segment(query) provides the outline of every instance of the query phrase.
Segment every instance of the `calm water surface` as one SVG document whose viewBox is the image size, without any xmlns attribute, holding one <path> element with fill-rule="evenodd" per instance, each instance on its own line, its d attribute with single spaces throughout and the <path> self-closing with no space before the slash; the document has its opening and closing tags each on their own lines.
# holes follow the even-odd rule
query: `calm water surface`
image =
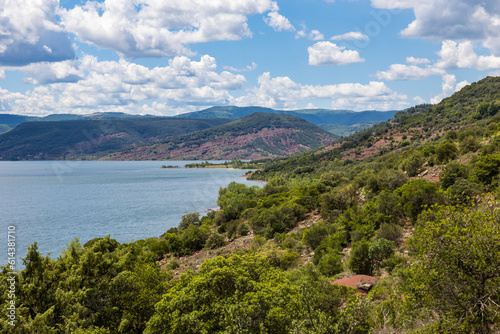
<svg viewBox="0 0 500 334">
<path fill-rule="evenodd" d="M 15 226 L 16 245 L 17 257 L 26 255 L 28 245 L 37 240 L 40 251 L 44 254 L 51 253 L 52 258 L 56 258 L 69 242 L 75 238 L 79 238 L 82 244 L 95 237 L 102 237 L 108 235 L 122 243 L 160 235 L 170 228 L 178 225 L 182 215 L 192 212 L 206 213 L 210 209 L 218 207 L 216 203 L 219 188 L 227 186 L 230 182 L 235 181 L 249 185 L 262 185 L 262 183 L 248 181 L 241 176 L 246 171 L 225 169 L 160 169 L 161 165 L 184 166 L 187 162 L 158 161 L 124 162 L 105 162 L 95 161 L 79 162 L 32 161 L 28 162 L 0 162 L 0 236 L 0 266 L 7 263 L 7 231 L 9 226 Z"/>
</svg>

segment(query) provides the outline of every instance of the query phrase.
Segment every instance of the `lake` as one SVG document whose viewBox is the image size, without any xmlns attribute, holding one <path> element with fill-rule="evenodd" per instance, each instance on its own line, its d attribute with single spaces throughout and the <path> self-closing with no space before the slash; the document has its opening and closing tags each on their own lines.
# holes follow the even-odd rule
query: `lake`
<svg viewBox="0 0 500 334">
<path fill-rule="evenodd" d="M 140 239 L 159 236 L 172 227 L 176 227 L 185 213 L 198 212 L 202 215 L 210 209 L 218 208 L 216 202 L 219 188 L 227 186 L 232 181 L 249 185 L 262 185 L 262 183 L 249 181 L 244 178 L 245 170 L 219 169 L 161 168 L 162 165 L 182 166 L 193 161 L 36 161 L 10 162 L 0 162 L 0 218 L 1 222 L 0 253 L 0 265 L 7 264 L 7 236 L 9 226 L 15 226 L 17 269 L 21 269 L 19 257 L 27 254 L 27 246 L 37 240 L 39 249 L 46 256 L 49 252 L 52 258 L 56 258 L 70 241 L 77 237 L 82 244 L 91 239 L 108 235 L 120 242 L 127 242 Z"/>
</svg>

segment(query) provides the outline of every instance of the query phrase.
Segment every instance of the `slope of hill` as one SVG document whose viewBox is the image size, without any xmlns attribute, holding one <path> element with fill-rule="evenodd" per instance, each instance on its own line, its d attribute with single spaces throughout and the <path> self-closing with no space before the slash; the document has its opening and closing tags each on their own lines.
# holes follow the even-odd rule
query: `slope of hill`
<svg viewBox="0 0 500 334">
<path fill-rule="evenodd" d="M 312 109 L 290 110 L 277 110 L 269 108 L 256 107 L 218 106 L 203 110 L 179 115 L 175 117 L 182 118 L 227 118 L 238 119 L 256 112 L 262 112 L 274 114 L 287 114 L 303 118 L 309 122 L 318 125 L 329 125 L 333 124 L 346 125 L 352 125 L 363 122 L 380 122 L 385 121 L 394 116 L 396 111 L 389 111 L 385 112 L 375 111 L 365 111 L 357 112 L 345 110 Z"/>
<path fill-rule="evenodd" d="M 132 119 L 115 119 L 35 122 L 25 122 L 8 132 L 0 135 L 0 159 L 5 160 L 57 159 L 82 157 L 98 155 L 102 155 L 178 135 L 201 130 L 227 123 L 228 119 L 205 119 L 201 120 L 191 119 L 157 118 L 137 118 Z"/>
<path fill-rule="evenodd" d="M 295 116 L 283 114 L 279 115 L 258 112 L 244 117 L 233 122 L 201 131 L 171 138 L 162 142 L 133 149 L 107 157 L 112 159 L 125 160 L 143 159 L 141 160 L 160 159 L 178 160 L 187 159 L 254 159 L 282 157 L 310 150 L 329 143 L 335 139 L 333 135 L 315 125 Z"/>
<path fill-rule="evenodd" d="M 157 116 L 145 115 L 134 115 L 118 112 L 105 112 L 99 113 L 100 112 L 86 115 L 66 114 L 52 114 L 44 117 L 30 116 L 25 116 L 10 114 L 0 114 L 0 134 L 7 132 L 14 128 L 18 125 L 25 122 L 36 122 L 59 121 L 82 120 L 118 119 L 143 118 L 154 118 Z"/>
<path fill-rule="evenodd" d="M 450 97 L 445 99 L 437 105 L 421 105 L 396 113 L 394 118 L 358 132 L 339 141 L 319 152 L 308 152 L 283 161 L 274 161 L 252 177 L 267 179 L 276 174 L 291 173 L 298 168 L 305 168 L 309 170 L 315 170 L 320 173 L 325 168 L 317 168 L 325 161 L 342 160 L 346 163 L 356 163 L 362 159 L 367 158 L 373 160 L 388 153 L 396 153 L 414 149 L 422 150 L 424 156 L 432 156 L 431 163 L 436 159 L 436 150 L 439 144 L 448 141 L 454 141 L 457 151 L 464 152 L 471 148 L 475 152 L 482 146 L 483 136 L 497 133 L 496 126 L 499 119 L 498 112 L 500 108 L 500 77 L 488 77 L 464 88 Z M 397 168 L 396 164 L 390 168 Z"/>
<path fill-rule="evenodd" d="M 262 172 L 254 174 L 269 181 L 262 187 L 248 186 L 234 182 L 219 190 L 218 209 L 200 217 L 198 212 L 184 215 L 177 228 L 171 228 L 159 237 L 120 244 L 109 236 L 93 239 L 82 246 L 74 240 L 56 261 L 40 255 L 36 243 L 29 249 L 17 286 L 21 296 L 32 287 L 34 279 L 49 276 L 52 280 L 36 293 L 39 298 L 20 298 L 15 308 L 30 310 L 35 315 L 18 318 L 22 327 L 48 331 L 80 325 L 79 332 L 111 332 L 117 328 L 132 332 L 162 333 L 171 329 L 178 333 L 240 331 L 278 333 L 498 333 L 500 328 L 500 163 L 500 78 L 487 78 L 466 88 L 435 106 L 418 106 L 398 115 L 394 119 L 353 135 L 325 148 L 269 162 Z M 244 131 L 248 122 L 261 133 L 267 127 L 258 124 L 264 119 L 268 122 L 278 115 L 257 114 L 239 121 L 193 134 L 200 140 L 212 133 L 211 139 L 227 130 Z M 369 295 L 356 295 L 356 288 L 339 285 L 343 278 L 357 279 L 360 275 L 367 279 L 358 286 Z M 286 129 L 293 129 L 291 115 L 273 122 Z M 7 266 L 0 273 L 0 280 L 10 280 L 12 276 Z M 86 294 L 80 295 L 81 284 L 64 284 L 69 281 L 85 283 Z M 78 305 L 86 312 L 76 312 L 66 305 Z M 0 328 L 8 328 L 8 318 L 3 318 Z"/>
</svg>

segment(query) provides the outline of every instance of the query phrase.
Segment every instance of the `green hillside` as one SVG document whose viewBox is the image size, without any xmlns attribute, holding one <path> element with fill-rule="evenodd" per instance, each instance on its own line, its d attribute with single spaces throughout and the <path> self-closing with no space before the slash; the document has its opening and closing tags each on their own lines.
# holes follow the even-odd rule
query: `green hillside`
<svg viewBox="0 0 500 334">
<path fill-rule="evenodd" d="M 5 160 L 56 159 L 85 157 L 105 154 L 163 139 L 169 137 L 205 129 L 230 122 L 226 119 L 205 119 L 201 120 L 191 119 L 156 118 L 134 118 L 130 119 L 85 120 L 65 121 L 26 122 L 21 124 L 11 131 L 0 135 L 0 159 Z"/>
<path fill-rule="evenodd" d="M 38 252 L 36 243 L 29 248 L 23 271 L 13 275 L 7 265 L 0 273 L 0 280 L 9 287 L 14 276 L 19 332 L 62 333 L 206 333 L 411 334 L 494 334 L 500 331 L 500 78 L 488 77 L 463 89 L 435 106 L 421 105 L 396 114 L 394 118 L 315 150 L 280 159 L 255 161 L 262 169 L 253 173 L 253 178 L 267 181 L 263 188 L 234 183 L 219 190 L 218 209 L 201 217 L 198 212 L 183 215 L 178 226 L 157 237 L 120 244 L 107 235 L 82 245 L 75 239 L 56 261 Z M 247 123 L 258 129 L 253 134 L 262 135 L 273 130 L 288 131 L 301 125 L 315 132 L 315 128 L 292 116 L 258 113 L 240 120 L 193 134 L 195 139 L 215 138 L 224 133 L 220 128 L 248 134 Z M 8 315 L 8 293 L 0 294 L 0 308 Z M 9 333 L 8 316 L 0 320 L 0 331 Z"/>
<path fill-rule="evenodd" d="M 18 125 L 25 122 L 39 122 L 58 121 L 81 120 L 117 119 L 144 118 L 152 118 L 155 116 L 145 115 L 146 116 L 138 115 L 130 115 L 125 113 L 117 112 L 104 112 L 102 113 L 95 113 L 86 115 L 66 114 L 53 114 L 46 116 L 42 117 L 30 116 L 24 116 L 9 114 L 0 114 L 0 134 L 9 131 L 14 128 Z"/>
<path fill-rule="evenodd" d="M 156 159 L 167 159 L 171 160 L 184 159 L 192 160 L 207 159 L 254 159 L 280 157 L 302 152 L 317 148 L 334 140 L 335 136 L 315 125 L 308 122 L 301 118 L 285 114 L 271 114 L 258 112 L 232 122 L 201 131 L 166 139 L 161 142 L 136 148 L 112 155 L 112 159 L 128 160 L 141 159 L 145 160 Z"/>
</svg>

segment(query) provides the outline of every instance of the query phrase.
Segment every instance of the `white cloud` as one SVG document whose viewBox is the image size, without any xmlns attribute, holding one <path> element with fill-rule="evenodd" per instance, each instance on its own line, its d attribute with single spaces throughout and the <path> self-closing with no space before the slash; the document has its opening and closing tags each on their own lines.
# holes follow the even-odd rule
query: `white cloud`
<svg viewBox="0 0 500 334">
<path fill-rule="evenodd" d="M 500 57 L 492 55 L 486 56 L 478 56 L 474 50 L 474 46 L 472 42 L 468 41 L 461 43 L 449 40 L 444 40 L 442 44 L 441 50 L 437 52 L 439 59 L 435 62 L 430 64 L 430 60 L 423 58 L 407 57 L 406 60 L 411 65 L 399 64 L 392 64 L 387 71 L 378 71 L 375 75 L 378 79 L 391 81 L 396 80 L 421 80 L 433 75 L 445 75 L 447 69 L 455 69 L 472 68 L 478 70 L 487 70 L 500 68 Z M 418 64 L 429 64 L 425 67 L 419 67 Z"/>
<path fill-rule="evenodd" d="M 316 41 L 325 39 L 324 38 L 324 35 L 317 30 L 312 30 L 309 34 L 309 39 Z"/>
<path fill-rule="evenodd" d="M 20 114 L 38 114 L 43 115 L 54 112 L 63 113 L 88 113 L 94 111 L 120 111 L 136 114 L 148 109 L 148 113 L 154 113 L 145 106 L 155 102 L 166 105 L 177 111 L 183 110 L 189 111 L 193 105 L 206 106 L 217 104 L 226 104 L 231 97 L 228 91 L 241 89 L 246 80 L 244 76 L 224 71 L 218 73 L 215 59 L 209 56 L 202 56 L 198 62 L 183 56 L 171 59 L 168 66 L 149 68 L 123 60 L 117 61 L 99 61 L 95 57 L 87 55 L 77 62 L 68 62 L 53 64 L 37 64 L 22 68 L 32 83 L 46 82 L 48 85 L 37 87 L 23 94 L 3 92 L 0 97 L 3 106 L 8 105 L 11 111 Z M 79 80 L 66 80 L 71 75 L 77 75 Z"/>
<path fill-rule="evenodd" d="M 406 8 L 412 8 L 416 19 L 409 24 L 407 28 L 402 31 L 402 36 L 414 38 L 424 38 L 436 41 L 441 41 L 447 39 L 462 41 L 481 41 L 484 47 L 490 48 L 495 55 L 500 55 L 500 36 L 498 32 L 500 28 L 500 2 L 496 1 L 460 0 L 453 1 L 445 0 L 424 0 L 420 1 L 404 0 L 371 0 L 373 6 L 377 8 L 391 9 Z"/>
<path fill-rule="evenodd" d="M 364 62 L 364 59 L 360 57 L 359 53 L 354 50 L 345 50 L 345 47 L 340 47 L 333 43 L 325 41 L 326 42 L 319 42 L 308 48 L 309 58 L 309 64 L 314 66 L 329 65 L 343 65 L 361 62 Z"/>
<path fill-rule="evenodd" d="M 472 42 L 457 43 L 451 40 L 447 40 L 442 42 L 442 46 L 441 50 L 436 53 L 440 56 L 440 60 L 436 64 L 437 67 L 444 68 L 470 68 L 474 67 L 477 61 L 477 55 L 474 50 Z"/>
<path fill-rule="evenodd" d="M 421 80 L 433 75 L 442 75 L 446 72 L 442 69 L 429 66 L 422 68 L 415 65 L 396 64 L 392 64 L 387 71 L 378 71 L 375 75 L 378 79 L 383 80 L 393 81 L 398 80 Z"/>
<path fill-rule="evenodd" d="M 474 68 L 480 70 L 484 70 L 500 68 L 500 57 L 492 55 L 488 56 L 478 56 L 474 50 L 473 42 L 467 41 L 462 43 L 458 43 L 450 40 L 442 41 L 442 49 L 436 53 L 440 56 L 440 60 L 435 65 L 436 67 L 443 68 Z"/>
<path fill-rule="evenodd" d="M 43 84 L 61 82 L 74 82 L 78 81 L 84 77 L 83 71 L 77 68 L 79 63 L 75 59 L 66 61 L 51 63 L 39 63 L 31 64 L 17 69 L 26 75 L 25 82 L 31 84 Z"/>
<path fill-rule="evenodd" d="M 419 58 L 411 57 L 407 57 L 406 60 L 406 62 L 413 65 L 426 64 L 430 63 L 431 61 L 429 59 L 425 58 Z"/>
<path fill-rule="evenodd" d="M 273 12 L 268 13 L 268 15 L 264 20 L 266 23 L 276 31 L 295 31 L 295 29 L 288 19 L 277 12 L 273 10 Z"/>
<path fill-rule="evenodd" d="M 433 97 L 430 101 L 432 104 L 436 104 L 440 102 L 445 98 L 450 96 L 464 87 L 469 84 L 467 81 L 462 81 L 457 84 L 455 75 L 445 74 L 443 77 L 442 88 L 442 92 L 439 94 Z"/>
<path fill-rule="evenodd" d="M 326 99 L 331 101 L 332 108 L 337 109 L 346 108 L 356 110 L 376 109 L 381 110 L 385 110 L 402 108 L 408 106 L 407 100 L 407 96 L 394 92 L 382 82 L 371 82 L 366 85 L 355 83 L 345 83 L 333 85 L 303 85 L 295 82 L 288 77 L 279 77 L 271 78 L 270 73 L 266 72 L 259 77 L 258 84 L 249 94 L 234 99 L 230 102 L 240 106 L 260 105 L 272 108 L 291 109 L 297 108 L 297 102 L 304 100 Z"/>
<path fill-rule="evenodd" d="M 302 29 L 296 33 L 295 37 L 296 39 L 301 38 L 307 38 L 314 41 L 324 40 L 324 36 L 320 31 L 316 30 L 311 30 L 309 33 L 306 24 L 302 24 Z"/>
<path fill-rule="evenodd" d="M 55 14 L 59 4 L 59 0 L 2 0 L 0 7 L 0 65 L 13 66 L 21 66 L 35 62 L 52 61 L 60 61 L 75 58 L 75 52 L 68 37 L 59 24 Z"/>
<path fill-rule="evenodd" d="M 426 100 L 425 100 L 419 96 L 414 97 L 413 99 L 417 105 L 420 104 L 425 104 L 426 102 Z"/>
<path fill-rule="evenodd" d="M 255 62 L 252 62 L 252 64 L 247 66 L 243 68 L 237 68 L 230 66 L 223 66 L 223 68 L 229 71 L 236 72 L 246 72 L 255 70 L 258 66 Z"/>
<path fill-rule="evenodd" d="M 366 35 L 360 32 L 349 32 L 344 34 L 332 36 L 330 39 L 331 40 L 369 40 L 369 37 Z"/>
<path fill-rule="evenodd" d="M 113 49 L 129 58 L 144 57 L 158 57 L 184 55 L 192 54 L 188 47 L 190 44 L 213 41 L 230 40 L 238 40 L 252 35 L 247 23 L 248 16 L 271 11 L 276 12 L 278 8 L 276 2 L 271 0 L 215 0 L 211 1 L 189 0 L 167 0 L 163 1 L 145 0 L 138 2 L 134 0 L 106 0 L 102 2 L 87 1 L 84 6 L 75 6 L 72 10 L 60 9 L 59 14 L 64 27 L 76 35 L 80 41 L 92 44 L 102 48 Z"/>
</svg>

